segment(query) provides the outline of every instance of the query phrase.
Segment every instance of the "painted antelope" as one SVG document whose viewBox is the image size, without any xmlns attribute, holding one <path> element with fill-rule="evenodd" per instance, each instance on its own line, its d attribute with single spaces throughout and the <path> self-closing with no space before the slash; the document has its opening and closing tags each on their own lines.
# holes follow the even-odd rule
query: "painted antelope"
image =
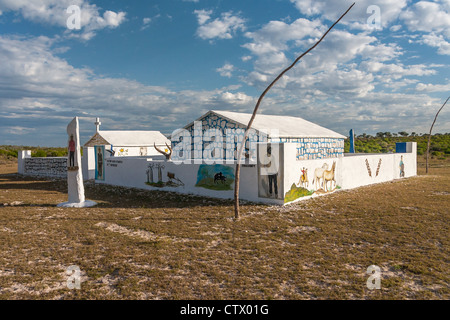
<svg viewBox="0 0 450 320">
<path fill-rule="evenodd" d="M 336 186 L 335 173 L 336 163 L 334 160 L 332 166 L 331 170 L 325 170 L 323 174 L 323 178 L 324 188 L 325 192 L 328 192 L 328 187 L 327 185 L 330 180 L 330 192 L 333 186 L 333 180 Z"/>
<path fill-rule="evenodd" d="M 154 146 L 155 150 L 162 154 L 166 157 L 166 160 L 171 160 L 172 152 L 172 148 L 166 143 L 165 143 L 169 151 L 170 152 L 166 152 L 156 147 L 156 145 L 154 142 Z"/>
</svg>

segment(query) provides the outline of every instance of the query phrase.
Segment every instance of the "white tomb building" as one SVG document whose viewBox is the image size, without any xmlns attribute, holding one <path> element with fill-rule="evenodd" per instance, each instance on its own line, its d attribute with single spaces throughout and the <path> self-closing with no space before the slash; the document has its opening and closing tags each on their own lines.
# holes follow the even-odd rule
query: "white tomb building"
<svg viewBox="0 0 450 320">
<path fill-rule="evenodd" d="M 98 117 L 95 122 L 96 128 L 96 133 L 83 145 L 83 173 L 86 179 L 94 179 L 99 178 L 97 165 L 102 163 L 105 158 L 114 157 L 134 157 L 163 156 L 155 148 L 155 144 L 158 149 L 168 152 L 168 148 L 171 144 L 170 140 L 159 131 L 139 131 L 131 130 L 127 131 L 121 130 L 100 130 L 101 121 Z M 100 168 L 101 172 L 104 168 Z M 100 171 L 100 178 L 102 176 Z"/>
<path fill-rule="evenodd" d="M 257 114 L 252 126 L 253 132 L 246 141 L 245 149 L 254 156 L 256 142 L 285 143 L 291 143 L 295 144 L 297 160 L 306 160 L 336 158 L 344 156 L 344 142 L 345 136 L 299 117 Z M 221 154 L 223 159 L 236 159 L 237 144 L 242 141 L 245 130 L 252 114 L 224 111 L 211 110 L 187 125 L 183 129 L 188 131 L 191 136 L 192 154 L 193 159 L 202 158 L 206 149 L 213 141 L 217 149 L 220 143 L 223 147 Z M 171 137 L 174 148 L 180 142 L 176 135 Z M 226 131 L 240 129 L 234 136 L 230 136 Z M 222 136 L 223 144 L 219 142 L 220 137 L 216 137 L 217 133 Z"/>
</svg>

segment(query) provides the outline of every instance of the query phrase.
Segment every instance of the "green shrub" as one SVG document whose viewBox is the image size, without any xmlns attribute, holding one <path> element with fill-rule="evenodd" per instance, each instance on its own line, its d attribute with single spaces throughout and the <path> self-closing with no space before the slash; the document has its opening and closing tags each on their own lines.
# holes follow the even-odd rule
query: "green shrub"
<svg viewBox="0 0 450 320">
<path fill-rule="evenodd" d="M 33 153 L 32 151 L 32 157 L 46 157 L 47 155 L 47 153 L 43 150 L 39 149 L 37 150 Z"/>
</svg>

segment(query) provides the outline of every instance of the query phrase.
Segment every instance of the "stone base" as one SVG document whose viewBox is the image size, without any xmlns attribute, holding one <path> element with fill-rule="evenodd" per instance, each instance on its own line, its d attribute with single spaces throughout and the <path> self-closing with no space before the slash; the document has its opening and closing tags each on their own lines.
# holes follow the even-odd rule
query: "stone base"
<svg viewBox="0 0 450 320">
<path fill-rule="evenodd" d="M 82 208 L 91 207 L 97 205 L 97 203 L 93 201 L 87 200 L 86 201 L 77 203 L 71 202 L 66 202 L 58 204 L 57 207 L 76 208 Z"/>
</svg>

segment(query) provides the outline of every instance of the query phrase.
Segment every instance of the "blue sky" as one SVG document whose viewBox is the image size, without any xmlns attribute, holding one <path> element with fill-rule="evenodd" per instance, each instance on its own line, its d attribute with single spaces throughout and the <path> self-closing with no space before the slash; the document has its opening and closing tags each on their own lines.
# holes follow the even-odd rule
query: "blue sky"
<svg viewBox="0 0 450 320">
<path fill-rule="evenodd" d="M 303 0 L 166 0 L 162 1 L 30 0 L 0 0 L 0 144 L 62 146 L 66 144 L 66 126 L 74 116 L 79 116 L 83 143 L 95 132 L 94 119 L 100 116 L 103 130 L 158 130 L 168 134 L 190 122 L 212 109 L 251 113 L 262 90 L 298 55 L 310 47 L 353 1 Z M 278 83 L 265 98 L 260 110 L 265 114 L 299 116 L 346 135 L 352 127 L 358 134 L 382 131 L 427 133 L 435 114 L 450 93 L 450 1 L 358 0 L 350 12 L 312 53 L 307 56 Z M 65 11 L 71 5 L 78 5 L 81 15 L 81 30 L 67 29 L 67 20 L 71 14 Z M 444 107 L 434 128 L 435 132 L 450 132 L 450 110 Z M 371 5 L 379 9 L 379 17 L 376 11 L 368 10 Z M 378 22 L 377 28 L 369 22 Z"/>
</svg>

